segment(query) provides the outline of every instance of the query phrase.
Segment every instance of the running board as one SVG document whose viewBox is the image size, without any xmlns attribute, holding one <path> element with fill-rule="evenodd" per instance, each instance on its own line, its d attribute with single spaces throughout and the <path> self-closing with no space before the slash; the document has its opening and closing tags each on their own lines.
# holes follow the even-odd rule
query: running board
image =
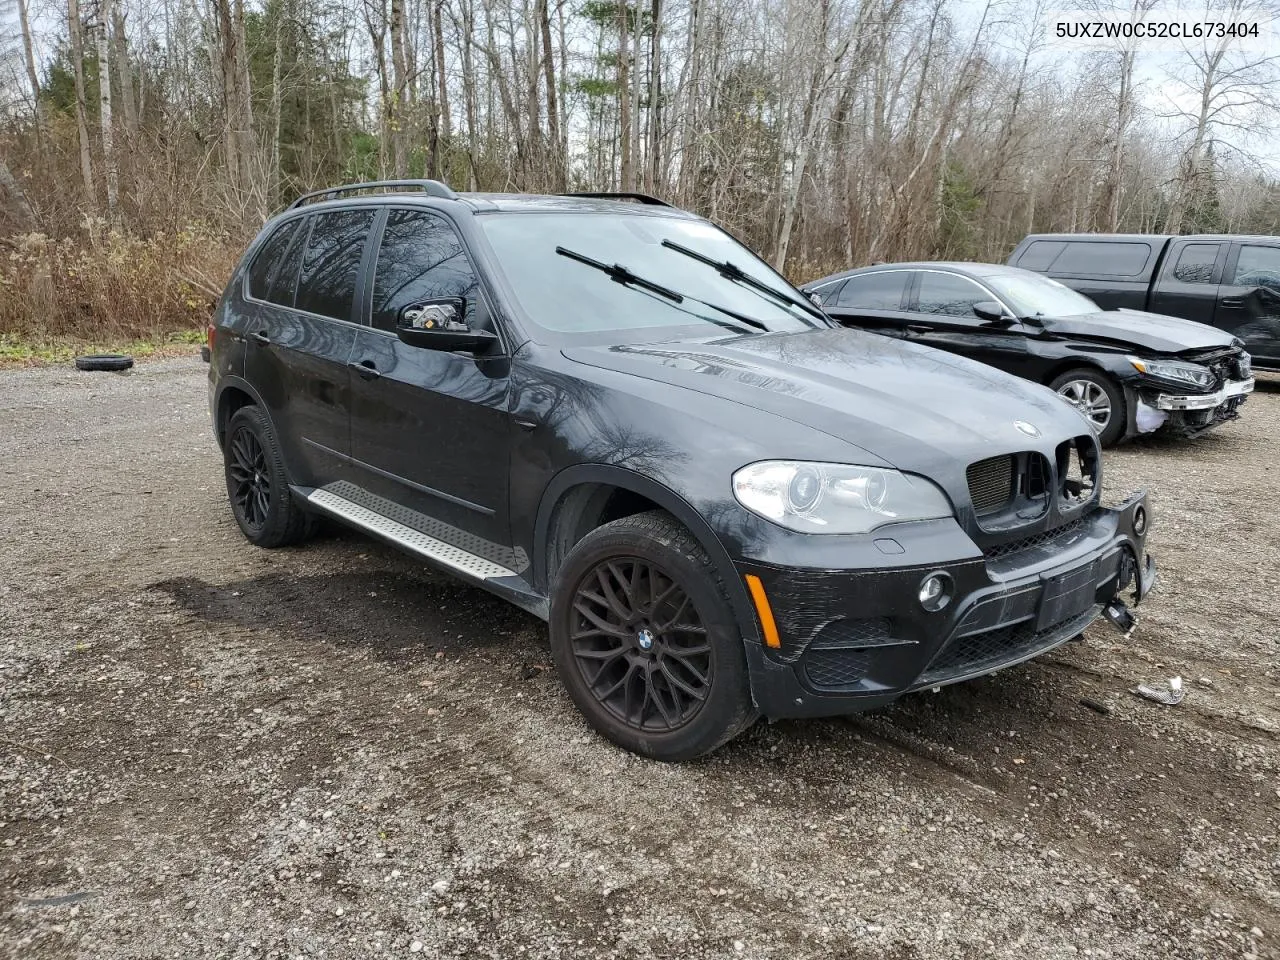
<svg viewBox="0 0 1280 960">
<path fill-rule="evenodd" d="M 424 558 L 468 579 L 484 581 L 508 578 L 520 578 L 516 572 L 490 560 L 437 539 L 324 489 L 315 489 L 305 495 L 306 502 L 316 509 L 387 541 L 413 554 Z"/>
</svg>

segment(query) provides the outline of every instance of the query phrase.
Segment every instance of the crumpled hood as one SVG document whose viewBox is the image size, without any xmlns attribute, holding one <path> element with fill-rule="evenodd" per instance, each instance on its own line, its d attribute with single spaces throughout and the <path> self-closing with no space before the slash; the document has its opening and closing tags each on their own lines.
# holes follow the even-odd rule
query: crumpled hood
<svg viewBox="0 0 1280 960">
<path fill-rule="evenodd" d="M 1200 323 L 1170 316 L 1126 309 L 1120 309 L 1059 318 L 1045 317 L 1039 319 L 1046 330 L 1060 336 L 1076 336 L 1108 340 L 1159 353 L 1179 353 L 1191 350 L 1230 346 L 1235 341 L 1233 335 L 1215 327 Z"/>
<path fill-rule="evenodd" d="M 854 445 L 890 465 L 945 481 L 963 481 L 964 466 L 982 458 L 1022 450 L 1039 450 L 1051 458 L 1057 443 L 1090 430 L 1080 414 L 1048 389 L 962 357 L 878 335 L 848 329 L 565 349 L 564 355 L 574 361 L 742 403 L 743 421 L 728 428 L 750 436 L 752 409 L 803 424 Z M 1020 420 L 1040 434 L 1034 437 L 1016 426 Z"/>
</svg>

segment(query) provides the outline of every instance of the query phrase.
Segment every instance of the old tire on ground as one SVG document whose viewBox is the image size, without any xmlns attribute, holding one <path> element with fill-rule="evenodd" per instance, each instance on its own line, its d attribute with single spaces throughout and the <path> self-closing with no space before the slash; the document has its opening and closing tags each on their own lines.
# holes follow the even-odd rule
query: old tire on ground
<svg viewBox="0 0 1280 960">
<path fill-rule="evenodd" d="M 289 481 L 270 421 L 259 407 L 250 405 L 237 410 L 228 423 L 223 448 L 227 488 L 233 514 L 245 537 L 257 546 L 272 548 L 297 543 L 313 535 L 318 518 L 300 508 L 288 486 Z"/>
<path fill-rule="evenodd" d="M 77 357 L 74 362 L 77 369 L 83 371 L 122 371 L 132 368 L 135 360 L 130 356 L 118 354 L 96 354 Z"/>
<path fill-rule="evenodd" d="M 1080 410 L 1093 425 L 1102 446 L 1111 447 L 1123 437 L 1127 428 L 1128 413 L 1123 389 L 1108 375 L 1094 368 L 1082 367 L 1067 371 L 1054 379 L 1048 386 Z"/>
<path fill-rule="evenodd" d="M 667 513 L 655 511 L 616 520 L 591 532 L 573 548 L 558 571 L 551 598 L 550 637 L 556 669 L 579 710 L 599 733 L 628 750 L 664 761 L 688 760 L 710 752 L 742 732 L 757 716 L 751 701 L 742 640 L 717 570 L 691 534 Z"/>
</svg>

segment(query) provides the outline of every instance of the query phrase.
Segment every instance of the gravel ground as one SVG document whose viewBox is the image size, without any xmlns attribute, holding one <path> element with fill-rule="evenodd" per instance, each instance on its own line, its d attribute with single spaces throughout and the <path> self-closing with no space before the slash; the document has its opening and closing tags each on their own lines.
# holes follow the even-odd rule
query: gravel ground
<svg viewBox="0 0 1280 960">
<path fill-rule="evenodd" d="M 145 364 L 124 375 L 48 370 L 0 373 L 0 957 L 604 957 L 859 958 L 1280 957 L 1280 670 L 1277 666 L 1280 380 L 1263 385 L 1239 421 L 1195 442 L 1147 442 L 1107 454 L 1109 498 L 1147 484 L 1157 506 L 1153 542 L 1163 577 L 1131 644 L 1106 626 L 1034 663 L 857 718 L 761 725 L 705 762 L 670 767 L 628 756 L 589 733 L 555 679 L 540 622 L 358 535 L 332 530 L 305 547 L 267 553 L 243 542 L 226 507 L 219 456 L 208 429 L 204 366 L 188 358 Z M 1177 675 L 1188 682 L 1182 705 L 1162 708 L 1126 693 L 1135 682 Z M 1082 706 L 1081 697 L 1111 705 L 1109 714 Z"/>
</svg>

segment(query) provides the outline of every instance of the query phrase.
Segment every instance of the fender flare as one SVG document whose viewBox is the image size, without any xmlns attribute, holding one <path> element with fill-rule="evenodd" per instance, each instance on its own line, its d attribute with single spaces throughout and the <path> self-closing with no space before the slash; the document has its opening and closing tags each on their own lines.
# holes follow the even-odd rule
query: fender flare
<svg viewBox="0 0 1280 960">
<path fill-rule="evenodd" d="M 221 447 L 223 430 L 222 415 L 223 398 L 228 388 L 233 388 L 250 396 L 254 404 L 260 408 L 271 424 L 272 430 L 276 430 L 269 408 L 256 388 L 239 376 L 227 374 L 220 377 L 214 395 L 212 407 L 213 427 L 216 439 Z"/>
<path fill-rule="evenodd" d="M 653 479 L 625 468 L 606 464 L 578 464 L 563 469 L 552 478 L 544 491 L 538 508 L 533 541 L 532 574 L 534 582 L 549 595 L 551 587 L 547 569 L 550 539 L 557 509 L 571 489 L 584 485 L 606 485 L 627 490 L 650 500 L 671 514 L 688 529 L 719 571 L 744 640 L 760 643 L 757 620 L 743 581 L 735 565 L 714 530 L 694 507 L 675 491 Z"/>
</svg>

